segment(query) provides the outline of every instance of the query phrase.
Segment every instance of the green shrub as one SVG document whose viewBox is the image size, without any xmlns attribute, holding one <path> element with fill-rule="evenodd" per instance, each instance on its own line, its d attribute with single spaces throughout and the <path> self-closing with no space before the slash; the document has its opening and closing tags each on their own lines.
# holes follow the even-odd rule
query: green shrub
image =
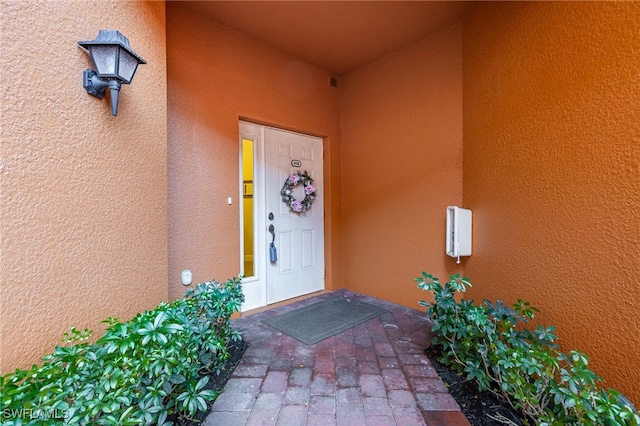
<svg viewBox="0 0 640 426">
<path fill-rule="evenodd" d="M 640 425 L 640 417 L 631 403 L 617 391 L 600 389 L 597 384 L 602 380 L 587 367 L 589 358 L 578 350 L 563 354 L 556 343 L 555 327 L 539 326 L 534 330 L 527 329 L 525 325 L 538 310 L 520 299 L 511 307 L 506 306 L 499 300 L 494 304 L 486 300 L 482 306 L 473 305 L 473 300 L 455 300 L 456 293 L 463 293 L 471 284 L 468 279 L 456 274 L 443 286 L 435 276 L 423 272 L 421 276 L 415 279 L 419 288 L 431 292 L 435 298 L 433 302 L 420 301 L 433 321 L 433 344 L 441 347 L 443 356 L 438 360 L 478 383 L 480 391 L 487 390 L 499 395 L 537 425 Z"/>
<path fill-rule="evenodd" d="M 2 425 L 30 425 L 53 424 L 86 425 L 170 425 L 170 416 L 191 418 L 198 410 L 206 410 L 208 402 L 218 397 L 212 390 L 204 390 L 208 380 L 206 374 L 220 371 L 229 357 L 228 346 L 231 340 L 238 340 L 241 336 L 231 329 L 230 318 L 234 311 L 238 311 L 244 299 L 239 278 L 233 278 L 224 283 L 213 281 L 202 283 L 187 292 L 184 298 L 170 303 L 161 303 L 153 310 L 141 313 L 128 322 L 122 323 L 114 318 L 107 319 L 108 328 L 103 336 L 93 345 L 86 342 L 92 333 L 88 330 L 80 331 L 74 328 L 64 336 L 64 341 L 73 345 L 56 347 L 53 353 L 45 356 L 42 365 L 35 365 L 0 377 L 0 418 Z"/>
</svg>

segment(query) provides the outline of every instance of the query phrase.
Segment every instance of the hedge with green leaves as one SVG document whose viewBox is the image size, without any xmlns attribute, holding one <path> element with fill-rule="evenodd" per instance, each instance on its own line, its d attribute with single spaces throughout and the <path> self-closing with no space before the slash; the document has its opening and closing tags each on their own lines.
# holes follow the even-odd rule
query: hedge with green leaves
<svg viewBox="0 0 640 426">
<path fill-rule="evenodd" d="M 442 353 L 439 361 L 478 383 L 480 391 L 488 390 L 501 396 L 516 409 L 521 411 L 533 425 L 640 425 L 640 417 L 630 401 L 614 389 L 601 389 L 598 384 L 602 379 L 587 368 L 588 360 L 586 355 L 577 351 L 562 353 L 556 343 L 555 327 L 538 326 L 534 331 L 523 326 L 539 311 L 527 302 L 519 300 L 511 308 L 498 301 L 494 304 L 486 300 L 482 306 L 473 305 L 473 300 L 455 300 L 456 293 L 463 293 L 471 284 L 468 279 L 457 274 L 452 276 L 444 286 L 433 275 L 423 272 L 421 276 L 415 279 L 419 288 L 431 292 L 435 298 L 433 302 L 418 302 L 428 308 L 427 312 L 433 321 L 433 344 L 441 347 Z"/>
<path fill-rule="evenodd" d="M 92 332 L 73 328 L 62 340 L 70 346 L 60 346 L 43 358 L 43 364 L 8 374 L 0 377 L 0 420 L 2 425 L 40 425 L 44 424 L 93 425 L 172 425 L 171 418 L 190 418 L 199 410 L 205 411 L 208 403 L 218 397 L 214 391 L 205 389 L 208 379 L 207 374 L 220 372 L 230 355 L 228 350 L 229 342 L 241 338 L 230 326 L 231 313 L 238 311 L 244 299 L 239 278 L 233 278 L 224 283 L 213 281 L 199 284 L 182 298 L 171 303 L 161 303 L 153 310 L 147 311 L 124 323 L 115 318 L 104 320 L 109 325 L 104 335 L 94 344 L 86 343 Z"/>
</svg>

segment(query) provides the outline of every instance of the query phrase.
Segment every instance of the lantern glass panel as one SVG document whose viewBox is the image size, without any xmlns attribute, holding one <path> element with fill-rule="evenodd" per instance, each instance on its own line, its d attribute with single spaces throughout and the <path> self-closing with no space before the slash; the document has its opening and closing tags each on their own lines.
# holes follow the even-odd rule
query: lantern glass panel
<svg viewBox="0 0 640 426">
<path fill-rule="evenodd" d="M 138 60 L 123 49 L 120 49 L 119 73 L 118 73 L 123 83 L 129 84 L 133 77 L 138 65 Z"/>
<path fill-rule="evenodd" d="M 116 70 L 117 62 L 117 54 L 120 46 L 115 45 L 96 45 L 90 47 L 90 52 L 98 74 L 104 77 L 117 77 L 117 68 Z"/>
</svg>

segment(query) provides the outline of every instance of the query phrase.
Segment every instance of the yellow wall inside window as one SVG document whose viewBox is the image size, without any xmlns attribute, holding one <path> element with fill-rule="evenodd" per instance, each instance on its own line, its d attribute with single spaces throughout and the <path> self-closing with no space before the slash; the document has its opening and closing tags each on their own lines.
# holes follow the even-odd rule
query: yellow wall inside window
<svg viewBox="0 0 640 426">
<path fill-rule="evenodd" d="M 242 150 L 243 154 L 242 163 L 243 185 L 246 189 L 243 188 L 243 216 L 244 260 L 244 275 L 249 277 L 254 275 L 254 215 L 253 181 L 254 177 L 254 141 L 247 139 L 243 139 L 242 144 Z"/>
</svg>

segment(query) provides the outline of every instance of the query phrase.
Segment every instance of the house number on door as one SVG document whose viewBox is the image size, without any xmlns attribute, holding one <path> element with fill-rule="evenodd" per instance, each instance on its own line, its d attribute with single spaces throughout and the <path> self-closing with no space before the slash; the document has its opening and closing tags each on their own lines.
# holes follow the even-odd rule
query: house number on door
<svg viewBox="0 0 640 426">
<path fill-rule="evenodd" d="M 298 168 L 301 167 L 302 163 L 300 160 L 291 160 L 291 166 L 294 167 Z"/>
</svg>

